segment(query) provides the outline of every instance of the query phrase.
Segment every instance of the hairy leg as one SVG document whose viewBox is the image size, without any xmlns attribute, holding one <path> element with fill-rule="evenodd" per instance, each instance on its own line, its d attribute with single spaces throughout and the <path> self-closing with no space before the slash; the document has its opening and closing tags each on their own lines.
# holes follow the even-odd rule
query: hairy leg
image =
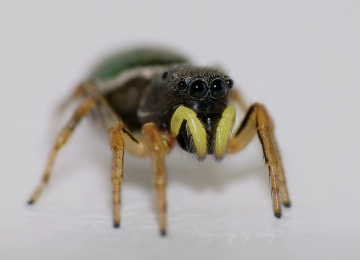
<svg viewBox="0 0 360 260">
<path fill-rule="evenodd" d="M 160 232 L 162 235 L 166 235 L 166 196 L 165 192 L 166 186 L 166 174 L 164 158 L 166 154 L 166 147 L 156 127 L 155 123 L 146 123 L 142 128 L 143 138 L 146 146 L 153 159 L 153 170 L 154 182 L 157 193 L 158 209 L 159 218 Z"/>
<path fill-rule="evenodd" d="M 95 105 L 94 99 L 88 98 L 76 109 L 71 118 L 64 128 L 60 133 L 57 138 L 53 148 L 52 149 L 48 158 L 46 166 L 40 183 L 32 195 L 28 203 L 31 204 L 35 203 L 43 190 L 46 184 L 48 183 L 55 160 L 59 150 L 63 147 L 68 140 L 78 124 L 84 116 L 86 116 L 90 109 L 92 109 Z"/>
<path fill-rule="evenodd" d="M 258 136 L 261 143 L 266 164 L 269 171 L 269 176 L 273 206 L 273 210 L 275 217 L 280 218 L 281 216 L 281 206 L 280 189 L 284 206 L 290 206 L 290 200 L 288 194 L 285 177 L 280 156 L 278 152 L 278 147 L 274 137 L 272 123 L 266 109 L 262 104 L 254 103 L 248 110 L 240 126 L 229 143 L 228 152 L 230 154 L 235 153 L 243 149 L 249 143 L 256 133 Z"/>
</svg>

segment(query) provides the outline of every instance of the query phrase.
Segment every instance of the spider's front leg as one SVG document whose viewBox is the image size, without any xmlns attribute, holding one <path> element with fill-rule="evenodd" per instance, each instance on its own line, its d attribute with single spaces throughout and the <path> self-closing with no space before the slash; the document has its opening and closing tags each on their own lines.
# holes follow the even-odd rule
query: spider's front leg
<svg viewBox="0 0 360 260">
<path fill-rule="evenodd" d="M 253 103 L 247 111 L 244 119 L 232 138 L 229 142 L 228 153 L 230 154 L 238 152 L 246 146 L 257 132 L 262 148 L 266 164 L 269 170 L 269 176 L 274 214 L 276 218 L 281 218 L 281 205 L 280 190 L 281 192 L 282 202 L 285 207 L 290 207 L 291 203 L 289 197 L 284 172 L 280 155 L 278 152 L 278 147 L 274 137 L 272 123 L 266 109 L 261 103 Z"/>
<path fill-rule="evenodd" d="M 166 232 L 166 196 L 165 192 L 166 186 L 166 173 L 164 160 L 165 156 L 170 150 L 174 142 L 173 138 L 170 135 L 162 136 L 158 131 L 155 123 L 146 123 L 142 128 L 143 141 L 138 140 L 128 131 L 119 124 L 117 124 L 110 128 L 109 134 L 110 136 L 110 145 L 112 152 L 112 176 L 113 198 L 114 227 L 120 227 L 120 205 L 121 187 L 123 175 L 123 161 L 124 149 L 131 154 L 137 157 L 142 158 L 151 155 L 153 160 L 153 176 L 157 194 L 160 233 L 165 236 Z"/>
</svg>

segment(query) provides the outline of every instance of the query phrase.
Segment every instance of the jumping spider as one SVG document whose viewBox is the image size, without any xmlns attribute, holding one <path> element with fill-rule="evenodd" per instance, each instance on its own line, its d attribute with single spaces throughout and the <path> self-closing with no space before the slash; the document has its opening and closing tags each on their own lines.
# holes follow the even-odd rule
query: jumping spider
<svg viewBox="0 0 360 260">
<path fill-rule="evenodd" d="M 291 206 L 281 160 L 273 133 L 271 120 L 264 105 L 256 102 L 247 108 L 239 94 L 233 87 L 233 80 L 219 68 L 193 66 L 182 56 L 165 50 L 148 48 L 132 50 L 113 57 L 98 67 L 86 81 L 75 89 L 70 100 L 82 98 L 82 102 L 58 137 L 50 153 L 42 180 L 30 198 L 29 204 L 35 203 L 49 179 L 57 153 L 67 141 L 79 122 L 92 110 L 98 111 L 109 132 L 109 143 L 112 153 L 113 226 L 120 227 L 120 217 L 121 187 L 123 176 L 123 160 L 125 151 L 139 158 L 152 157 L 154 178 L 157 194 L 160 234 L 166 235 L 166 185 L 165 157 L 177 142 L 183 150 L 195 155 L 199 161 L 204 160 L 207 154 L 211 154 L 217 162 L 227 154 L 237 153 L 244 148 L 257 133 L 261 144 L 269 175 L 274 216 L 281 219 L 281 200 L 285 207 Z M 234 124 L 236 111 L 234 105 L 229 105 L 229 100 L 245 112 L 245 117 L 235 132 L 231 135 L 231 130 Z"/>
</svg>

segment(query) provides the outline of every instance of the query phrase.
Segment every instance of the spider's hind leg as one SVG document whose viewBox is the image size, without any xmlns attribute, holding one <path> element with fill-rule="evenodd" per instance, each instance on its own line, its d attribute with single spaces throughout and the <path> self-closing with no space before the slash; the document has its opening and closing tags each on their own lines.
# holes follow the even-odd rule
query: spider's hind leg
<svg viewBox="0 0 360 260">
<path fill-rule="evenodd" d="M 91 98 L 88 98 L 76 109 L 71 118 L 64 128 L 60 133 L 57 138 L 53 147 L 49 155 L 45 169 L 40 183 L 35 190 L 27 204 L 31 204 L 35 203 L 49 180 L 54 163 L 59 150 L 63 147 L 70 137 L 74 130 L 81 120 L 81 119 L 87 115 L 89 111 L 96 105 L 95 101 Z"/>
</svg>

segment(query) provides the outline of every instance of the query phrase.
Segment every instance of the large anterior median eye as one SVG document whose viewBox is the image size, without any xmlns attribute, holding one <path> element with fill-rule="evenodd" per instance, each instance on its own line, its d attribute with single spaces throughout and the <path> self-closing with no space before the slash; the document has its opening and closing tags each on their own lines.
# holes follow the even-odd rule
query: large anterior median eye
<svg viewBox="0 0 360 260">
<path fill-rule="evenodd" d="M 189 88 L 189 92 L 191 96 L 198 99 L 204 97 L 207 92 L 207 83 L 202 80 L 196 80 L 191 83 Z"/>
<path fill-rule="evenodd" d="M 215 98 L 219 98 L 223 96 L 226 93 L 227 89 L 227 84 L 221 79 L 215 79 L 211 84 L 210 86 L 211 96 Z"/>
</svg>

